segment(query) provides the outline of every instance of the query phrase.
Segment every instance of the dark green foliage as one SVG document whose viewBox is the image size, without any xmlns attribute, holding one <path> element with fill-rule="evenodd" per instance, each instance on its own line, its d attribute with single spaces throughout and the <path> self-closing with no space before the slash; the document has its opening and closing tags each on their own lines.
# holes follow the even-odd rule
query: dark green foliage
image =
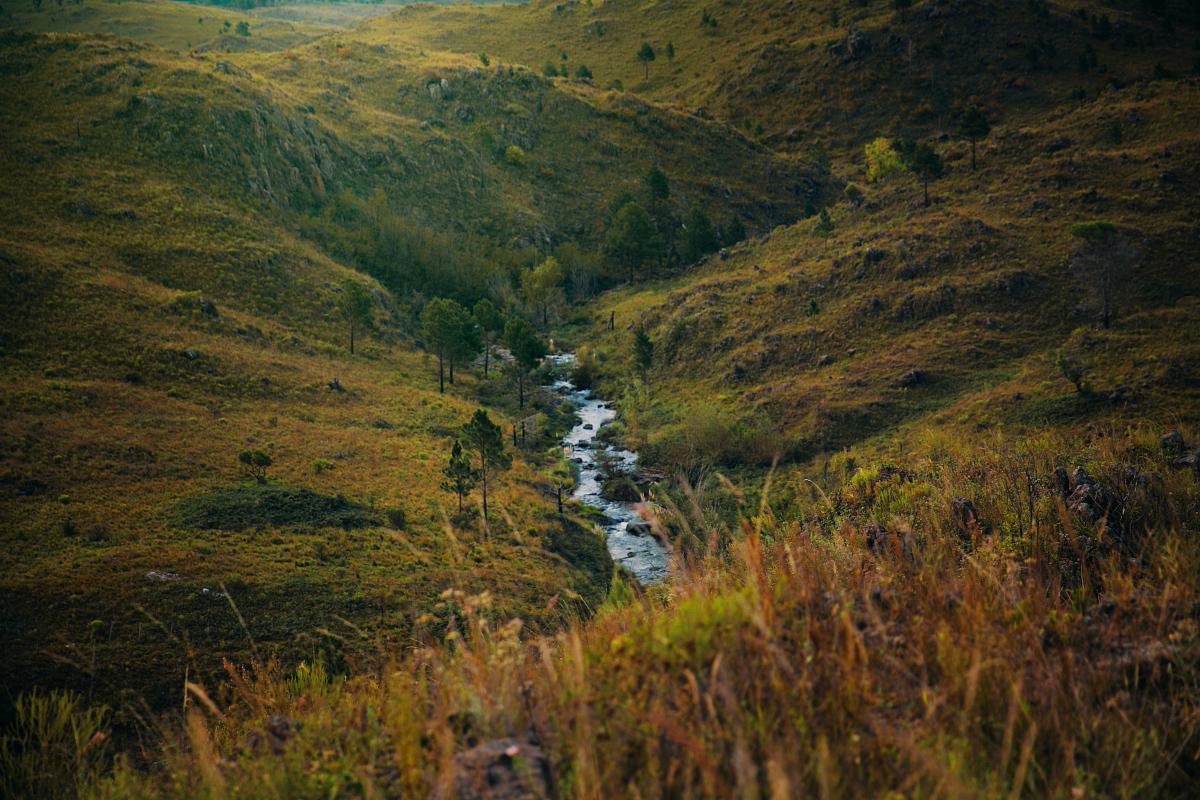
<svg viewBox="0 0 1200 800">
<path fill-rule="evenodd" d="M 575 77 L 581 80 L 590 80 L 594 77 L 592 71 L 585 65 L 581 64 L 576 68 Z"/>
<path fill-rule="evenodd" d="M 718 232 L 706 214 L 697 206 L 693 206 L 684 225 L 683 237 L 681 245 L 681 253 L 684 263 L 693 263 L 720 248 L 721 242 Z"/>
<path fill-rule="evenodd" d="M 522 318 L 514 316 L 509 319 L 505 326 L 503 340 L 514 360 L 518 381 L 519 405 L 523 409 L 525 400 L 524 384 L 526 376 L 547 354 L 545 345 L 528 322 Z"/>
<path fill-rule="evenodd" d="M 464 453 L 461 443 L 456 440 L 453 445 L 450 457 L 447 465 L 443 470 L 444 479 L 441 485 L 442 489 L 456 495 L 459 513 L 463 511 L 463 498 L 473 490 L 479 481 L 479 471 L 472 466 L 469 456 Z"/>
<path fill-rule="evenodd" d="M 617 263 L 626 269 L 631 283 L 636 273 L 646 262 L 658 259 L 662 253 L 662 243 L 652 219 L 642 206 L 636 201 L 629 201 L 613 217 L 606 234 L 606 247 L 609 254 Z"/>
<path fill-rule="evenodd" d="M 643 42 L 637 53 L 637 59 L 643 63 L 645 71 L 645 78 L 648 79 L 649 68 L 650 62 L 654 61 L 656 57 L 656 53 L 653 47 L 647 42 Z"/>
<path fill-rule="evenodd" d="M 478 474 L 482 500 L 482 510 L 485 527 L 488 519 L 488 481 L 490 476 L 497 472 L 508 470 L 512 464 L 512 456 L 506 450 L 503 432 L 499 426 L 491 421 L 486 411 L 480 409 L 475 412 L 471 420 L 462 427 L 463 442 L 479 457 Z"/>
<path fill-rule="evenodd" d="M 421 312 L 422 333 L 427 348 L 437 356 L 439 371 L 439 391 L 444 391 L 444 367 L 447 362 L 450 368 L 450 383 L 454 383 L 454 365 L 466 360 L 479 351 L 480 345 L 478 330 L 469 312 L 456 301 L 445 298 L 438 298 L 429 302 Z"/>
<path fill-rule="evenodd" d="M 814 232 L 819 236 L 825 238 L 831 236 L 834 230 L 834 225 L 827 208 L 822 208 L 819 214 L 818 219 L 814 227 Z"/>
<path fill-rule="evenodd" d="M 648 379 L 648 373 L 653 361 L 654 345 L 644 327 L 640 325 L 634 330 L 633 350 L 634 362 L 644 381 Z"/>
<path fill-rule="evenodd" d="M 930 204 L 929 193 L 928 189 L 930 182 L 939 178 L 944 174 L 944 163 L 935 150 L 926 143 L 905 139 L 897 139 L 892 144 L 903 165 L 921 181 L 924 193 L 924 204 L 927 208 Z"/>
<path fill-rule="evenodd" d="M 380 525 L 384 521 L 379 513 L 339 496 L 333 497 L 319 494 L 308 489 L 256 484 L 242 484 L 218 489 L 185 499 L 172 512 L 172 524 L 186 528 L 236 531 L 265 526 L 299 526 L 352 529 Z"/>
<path fill-rule="evenodd" d="M 977 141 L 986 137 L 991 131 L 990 125 L 986 117 L 980 109 L 975 106 L 970 106 L 958 117 L 957 126 L 959 135 L 971 141 L 971 163 L 972 169 L 976 169 L 976 145 Z"/>
<path fill-rule="evenodd" d="M 668 177 L 656 164 L 646 174 L 643 179 L 650 197 L 655 200 L 665 200 L 669 198 L 670 194 L 670 189 Z"/>
<path fill-rule="evenodd" d="M 269 455 L 261 450 L 256 449 L 252 450 L 244 450 L 239 453 L 238 459 L 241 464 L 245 474 L 261 484 L 265 484 L 267 480 L 267 468 L 271 466 L 273 461 Z"/>
<path fill-rule="evenodd" d="M 238 22 L 236 26 L 236 33 L 241 36 L 248 37 L 250 36 L 250 27 L 248 22 L 243 20 Z"/>
<path fill-rule="evenodd" d="M 385 515 L 388 525 L 395 530 L 404 530 L 407 526 L 407 516 L 404 508 L 394 507 L 385 509 Z"/>
<path fill-rule="evenodd" d="M 668 59 L 672 61 L 675 56 L 676 52 L 673 42 L 668 41 L 665 48 L 665 53 Z"/>
</svg>

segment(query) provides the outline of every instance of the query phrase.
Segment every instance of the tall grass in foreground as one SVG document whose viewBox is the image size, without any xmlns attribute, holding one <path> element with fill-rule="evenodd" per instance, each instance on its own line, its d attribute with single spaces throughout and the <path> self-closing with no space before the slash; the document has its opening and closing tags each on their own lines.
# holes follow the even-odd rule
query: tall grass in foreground
<svg viewBox="0 0 1200 800">
<path fill-rule="evenodd" d="M 459 611 L 449 638 L 393 657 L 384 668 L 343 678 L 311 664 L 290 672 L 271 664 L 229 669 L 228 683 L 209 692 L 193 685 L 185 723 L 166 738 L 153 768 L 138 772 L 121 763 L 104 775 L 81 764 L 80 793 L 91 796 L 274 797 L 453 797 L 455 754 L 484 741 L 511 736 L 539 746 L 549 759 L 549 795 L 566 798 L 815 797 L 1181 797 L 1200 787 L 1200 651 L 1197 622 L 1200 581 L 1200 491 L 1195 473 L 1170 470 L 1153 437 L 1138 431 L 1081 445 L 1048 440 L 974 448 L 939 443 L 905 471 L 860 471 L 799 521 L 775 519 L 767 509 L 727 530 L 691 530 L 702 511 L 684 506 L 662 523 L 691 541 L 670 588 L 608 606 L 592 619 L 552 636 L 523 640 L 519 622 L 488 624 L 485 597 L 445 596 Z M 1082 465 L 1121 499 L 1120 525 L 1082 521 L 1054 489 L 1053 469 Z M 960 496 L 970 496 L 977 513 L 963 514 Z"/>
</svg>

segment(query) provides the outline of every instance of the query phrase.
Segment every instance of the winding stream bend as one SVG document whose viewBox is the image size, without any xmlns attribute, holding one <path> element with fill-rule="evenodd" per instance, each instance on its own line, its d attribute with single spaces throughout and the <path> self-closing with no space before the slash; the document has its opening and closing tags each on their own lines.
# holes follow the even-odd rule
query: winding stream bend
<svg viewBox="0 0 1200 800">
<path fill-rule="evenodd" d="M 637 455 L 630 451 L 617 449 L 597 441 L 599 430 L 615 418 L 616 412 L 608 403 L 594 396 L 589 390 L 579 389 L 568 379 L 558 379 L 548 387 L 576 405 L 580 421 L 562 440 L 568 458 L 578 470 L 578 482 L 572 496 L 600 511 L 605 519 L 602 525 L 605 531 L 608 548 L 613 559 L 625 567 L 643 584 L 656 583 L 664 579 L 668 572 L 668 554 L 664 545 L 652 535 L 629 530 L 630 524 L 641 520 L 636 503 L 607 500 L 600 495 L 601 483 L 597 454 L 605 453 L 623 466 L 626 471 L 633 472 L 637 462 Z M 574 353 L 561 353 L 550 357 L 556 367 L 567 369 L 575 363 Z"/>
</svg>

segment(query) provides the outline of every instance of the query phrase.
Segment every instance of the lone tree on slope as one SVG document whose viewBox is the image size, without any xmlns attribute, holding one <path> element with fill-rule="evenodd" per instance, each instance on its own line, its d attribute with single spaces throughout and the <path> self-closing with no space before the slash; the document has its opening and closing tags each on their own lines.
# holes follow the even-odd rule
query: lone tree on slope
<svg viewBox="0 0 1200 800">
<path fill-rule="evenodd" d="M 656 53 L 651 44 L 647 42 L 643 42 L 637 53 L 637 59 L 642 62 L 645 69 L 644 78 L 648 80 L 649 64 L 656 59 Z"/>
<path fill-rule="evenodd" d="M 957 126 L 959 134 L 971 142 L 971 169 L 976 170 L 976 145 L 977 141 L 987 137 L 991 129 L 987 118 L 977 106 L 970 106 L 960 115 Z"/>
<path fill-rule="evenodd" d="M 923 189 L 923 202 L 925 207 L 930 206 L 929 184 L 944 175 L 944 163 L 941 158 L 932 147 L 922 142 L 904 139 L 898 139 L 892 145 L 903 165 L 921 181 Z"/>
<path fill-rule="evenodd" d="M 1071 229 L 1071 234 L 1082 241 L 1070 260 L 1070 269 L 1078 275 L 1092 301 L 1103 328 L 1108 329 L 1116 313 L 1116 296 L 1120 291 L 1127 276 L 1137 260 L 1138 254 L 1128 240 L 1113 223 L 1105 221 L 1091 221 L 1074 224 Z"/>
<path fill-rule="evenodd" d="M 512 464 L 512 456 L 505 449 L 503 433 L 500 427 L 491 421 L 486 411 L 480 409 L 475 412 L 471 420 L 463 426 L 462 432 L 464 440 L 469 448 L 478 455 L 480 463 L 478 471 L 482 502 L 482 512 L 485 531 L 487 527 L 488 515 L 488 485 L 489 477 L 510 468 Z"/>
<path fill-rule="evenodd" d="M 341 284 L 341 293 L 338 298 L 337 304 L 339 313 L 347 323 L 349 327 L 349 351 L 352 356 L 355 352 L 356 333 L 358 329 L 369 329 L 371 325 L 371 312 L 372 298 L 369 290 L 360 282 L 350 279 L 345 279 Z"/>
</svg>

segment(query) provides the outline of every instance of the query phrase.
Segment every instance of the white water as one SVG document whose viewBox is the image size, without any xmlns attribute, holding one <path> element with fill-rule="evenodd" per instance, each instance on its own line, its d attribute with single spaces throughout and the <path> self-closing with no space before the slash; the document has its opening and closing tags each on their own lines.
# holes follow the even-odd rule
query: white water
<svg viewBox="0 0 1200 800">
<path fill-rule="evenodd" d="M 631 572 L 643 583 L 656 583 L 666 577 L 668 570 L 668 553 L 663 544 L 651 535 L 634 533 L 628 530 L 629 523 L 642 520 L 637 508 L 640 504 L 608 500 L 600 496 L 601 483 L 597 455 L 602 452 L 622 465 L 626 472 L 634 472 L 637 461 L 636 453 L 626 450 L 619 450 L 595 440 L 600 429 L 614 419 L 616 412 L 609 404 L 596 397 L 588 390 L 577 389 L 568 379 L 554 381 L 549 387 L 574 403 L 581 421 L 561 440 L 569 459 L 577 470 L 578 482 L 572 497 L 600 510 L 606 519 L 603 525 L 606 535 L 608 548 L 613 558 Z M 576 361 L 573 353 L 551 355 L 555 366 L 569 367 Z"/>
</svg>

